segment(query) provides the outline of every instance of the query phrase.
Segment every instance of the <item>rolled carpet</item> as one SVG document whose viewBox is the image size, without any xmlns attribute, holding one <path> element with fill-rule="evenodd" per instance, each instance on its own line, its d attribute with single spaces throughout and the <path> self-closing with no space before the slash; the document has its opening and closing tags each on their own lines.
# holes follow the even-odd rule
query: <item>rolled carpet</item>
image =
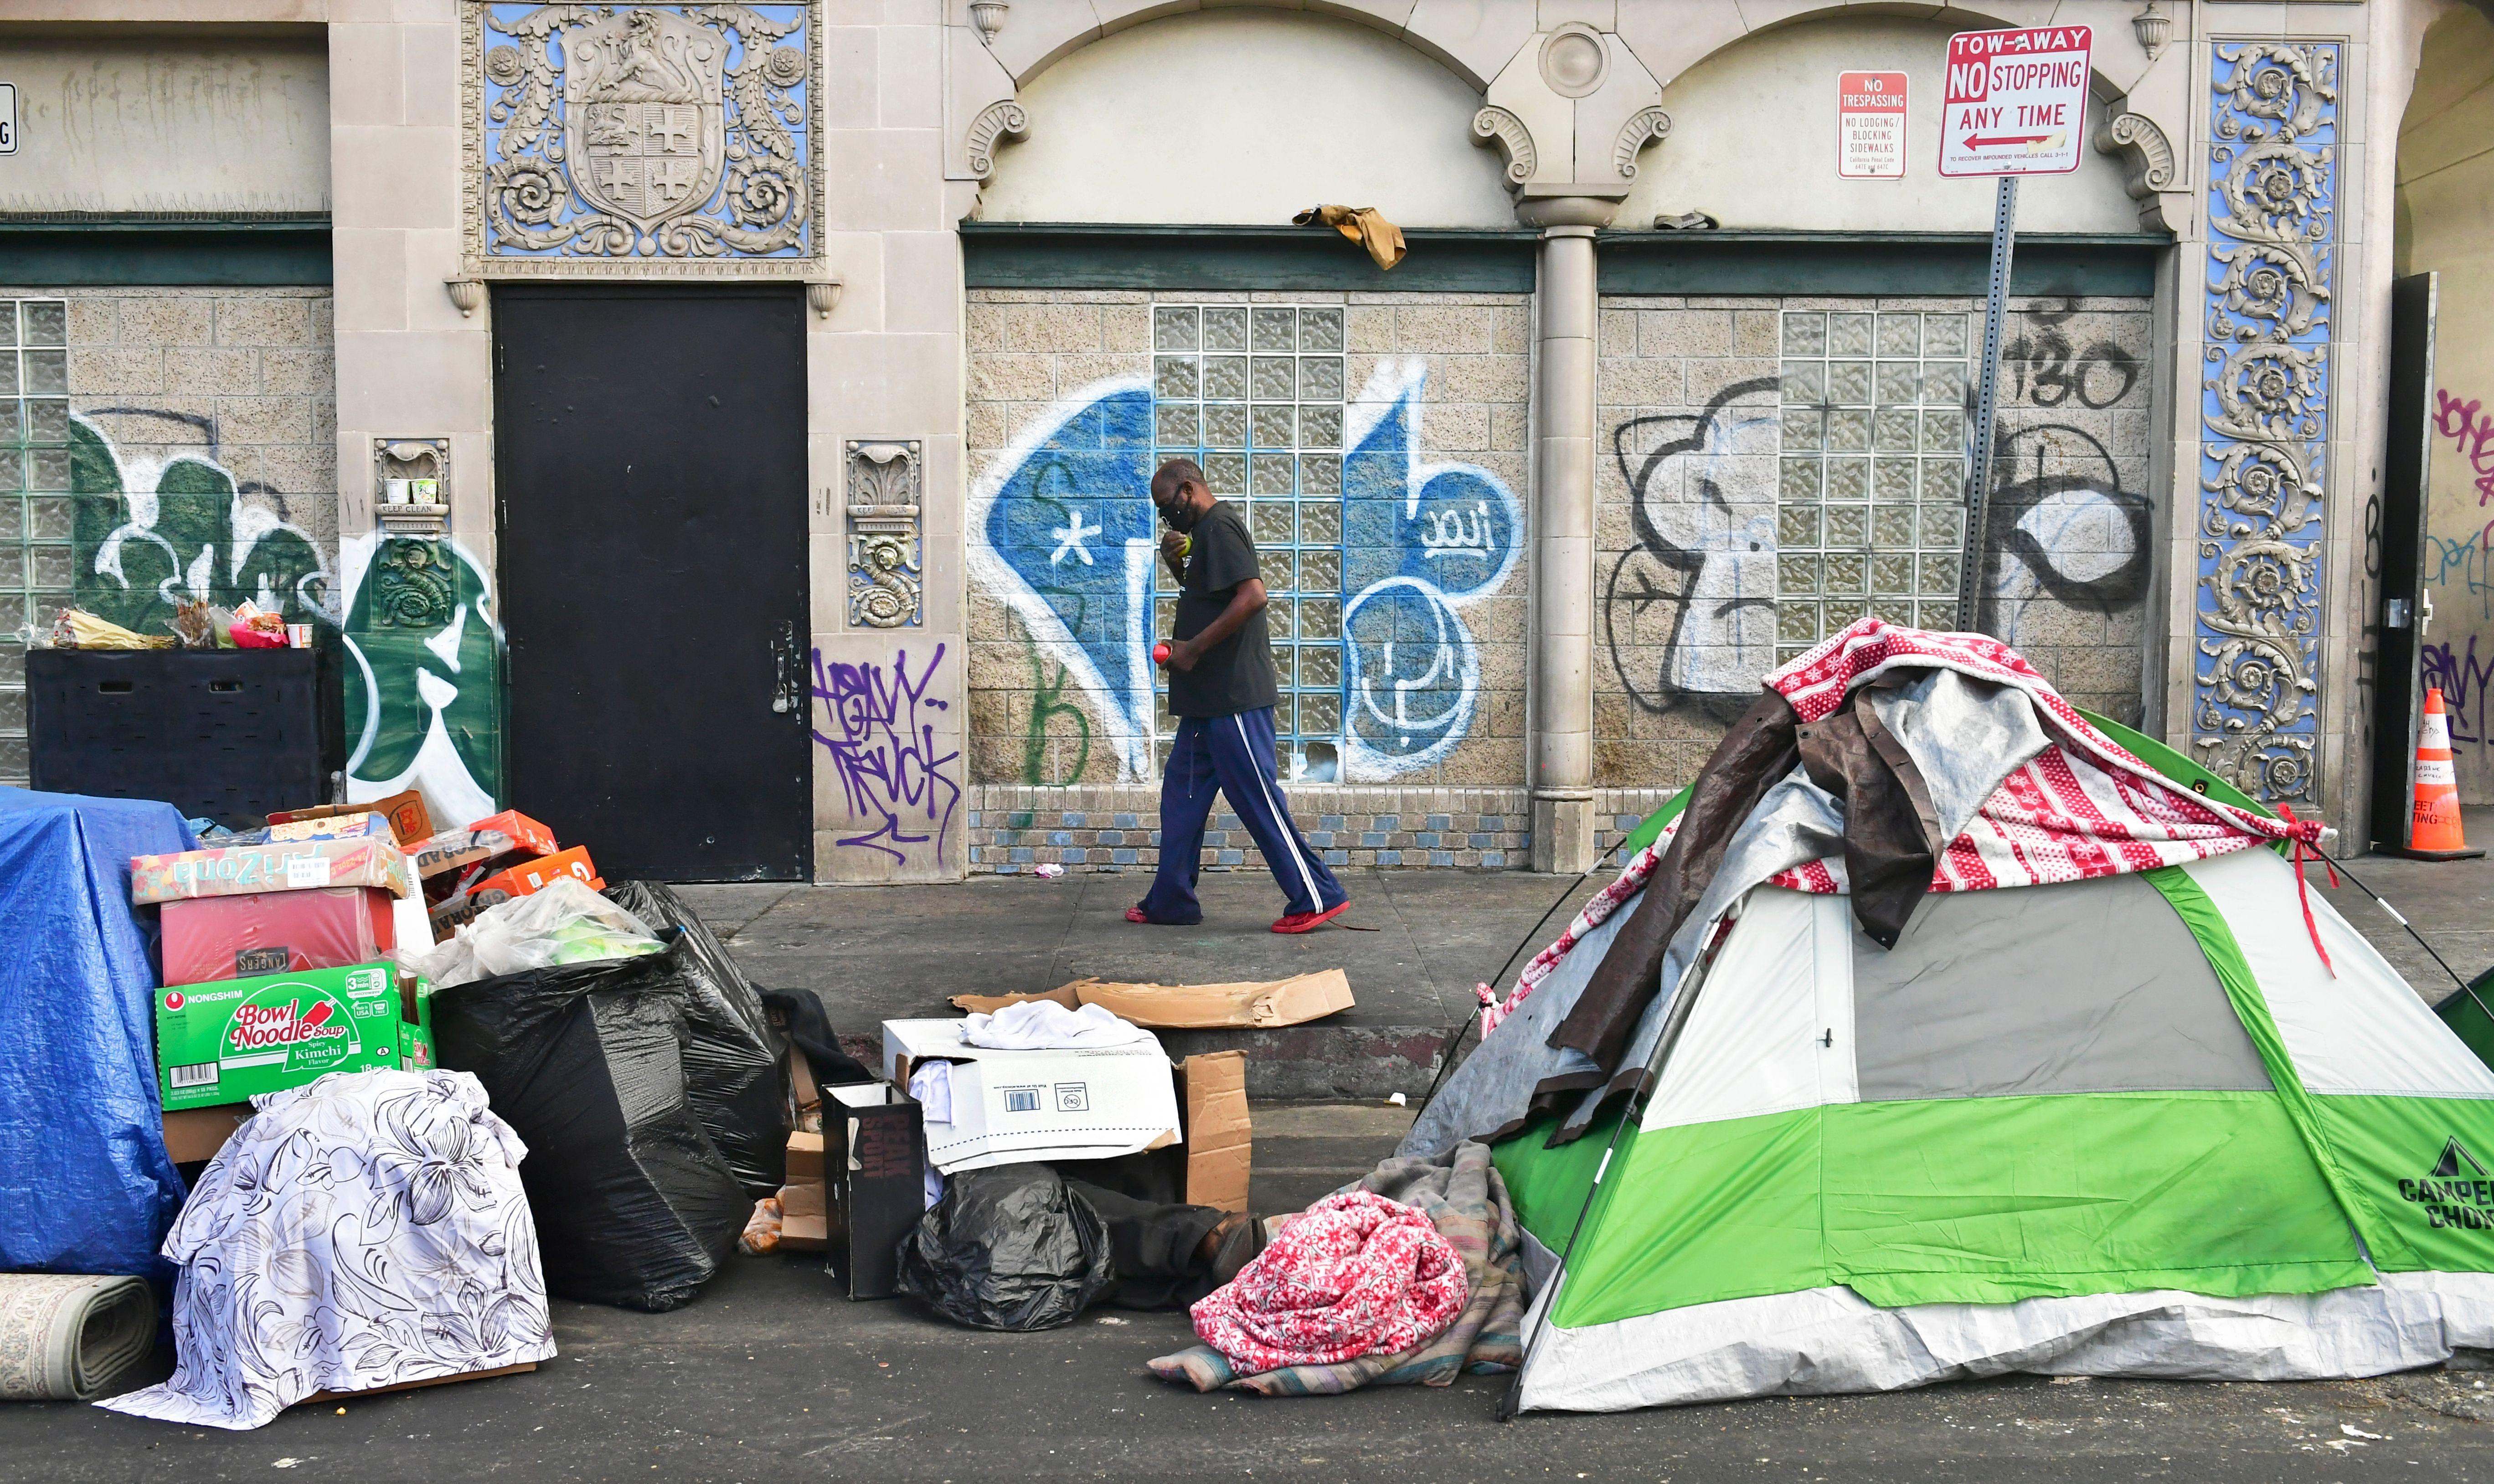
<svg viewBox="0 0 2494 1484">
<path fill-rule="evenodd" d="M 0 1274 L 0 1401 L 90 1401 L 106 1393 L 123 1374 L 149 1354 L 155 1340 L 158 1311 L 154 1294 L 144 1282 L 132 1277 L 27 1274 Z"/>
</svg>

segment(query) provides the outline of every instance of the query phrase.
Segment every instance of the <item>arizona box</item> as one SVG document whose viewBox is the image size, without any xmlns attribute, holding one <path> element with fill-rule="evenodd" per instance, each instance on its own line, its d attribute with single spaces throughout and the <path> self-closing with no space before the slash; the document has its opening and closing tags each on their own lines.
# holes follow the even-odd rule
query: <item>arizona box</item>
<svg viewBox="0 0 2494 1484">
<path fill-rule="evenodd" d="M 257 1094 L 303 1085 L 329 1072 L 432 1067 L 429 983 L 411 978 L 404 990 L 395 965 L 377 962 L 347 967 L 166 988 L 157 992 L 155 1015 L 160 1091 L 166 1110 L 238 1103 Z"/>
</svg>

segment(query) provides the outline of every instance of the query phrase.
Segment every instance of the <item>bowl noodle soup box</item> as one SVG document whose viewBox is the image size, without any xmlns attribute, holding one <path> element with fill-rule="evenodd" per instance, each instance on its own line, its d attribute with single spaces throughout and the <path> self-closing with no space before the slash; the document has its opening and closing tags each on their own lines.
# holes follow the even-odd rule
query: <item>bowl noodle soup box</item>
<svg viewBox="0 0 2494 1484">
<path fill-rule="evenodd" d="M 346 967 L 168 987 L 155 994 L 157 1061 L 163 1105 L 167 1111 L 239 1103 L 255 1095 L 307 1084 L 326 1073 L 384 1068 L 426 1069 L 433 1066 L 429 983 L 382 961 Z"/>
</svg>

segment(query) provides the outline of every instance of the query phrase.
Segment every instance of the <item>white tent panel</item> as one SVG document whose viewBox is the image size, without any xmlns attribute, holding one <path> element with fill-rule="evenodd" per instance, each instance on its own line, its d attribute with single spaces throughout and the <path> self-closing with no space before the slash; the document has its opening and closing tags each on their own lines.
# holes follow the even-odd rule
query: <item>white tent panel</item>
<svg viewBox="0 0 2494 1484">
<path fill-rule="evenodd" d="M 2272 850 L 2255 848 L 2182 866 L 2204 890 L 2228 923 L 2307 1088 L 2317 1094 L 2356 1094 L 2479 1099 L 2494 1098 L 2494 1072 L 2470 1051 L 2366 940 L 2339 916 L 2317 889 L 2308 895 L 2334 975 L 2324 966 L 2304 927 L 2293 865 Z"/>
<path fill-rule="evenodd" d="M 1852 951 L 1848 898 L 1762 887 L 1752 892 L 1725 945 L 1709 970 L 1642 1123 L 1645 1130 L 1688 1125 L 1858 1101 L 1852 1033 Z"/>
<path fill-rule="evenodd" d="M 1892 1390 L 1954 1379 L 2012 1373 L 2248 1380 L 2341 1378 L 2388 1374 L 2440 1363 L 2479 1331 L 2490 1307 L 2469 1274 L 2419 1274 L 2392 1284 L 2310 1294 L 2220 1298 L 2171 1290 L 2030 1299 L 2008 1305 L 1932 1304 L 1882 1310 L 1840 1286 L 1697 1305 L 1580 1328 L 1546 1327 L 1529 1357 L 1521 1396 L 1522 1408 L 1600 1411 L 1782 1394 L 1823 1395 Z"/>
</svg>

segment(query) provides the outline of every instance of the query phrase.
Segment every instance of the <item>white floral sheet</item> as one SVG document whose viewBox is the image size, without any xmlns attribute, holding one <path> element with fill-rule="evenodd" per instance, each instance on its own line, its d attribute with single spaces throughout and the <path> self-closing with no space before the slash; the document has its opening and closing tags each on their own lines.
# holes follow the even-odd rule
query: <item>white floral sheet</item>
<svg viewBox="0 0 2494 1484">
<path fill-rule="evenodd" d="M 210 1164 L 167 1237 L 162 1254 L 179 1266 L 172 1317 L 179 1365 L 167 1382 L 95 1404 L 133 1415 L 237 1430 L 256 1429 L 316 1391 L 355 1391 L 541 1360 L 556 1354 L 534 1227 L 517 1169 L 527 1150 L 469 1073 L 379 1071 L 325 1075 L 308 1086 L 254 1098 L 258 1109 Z"/>
</svg>

